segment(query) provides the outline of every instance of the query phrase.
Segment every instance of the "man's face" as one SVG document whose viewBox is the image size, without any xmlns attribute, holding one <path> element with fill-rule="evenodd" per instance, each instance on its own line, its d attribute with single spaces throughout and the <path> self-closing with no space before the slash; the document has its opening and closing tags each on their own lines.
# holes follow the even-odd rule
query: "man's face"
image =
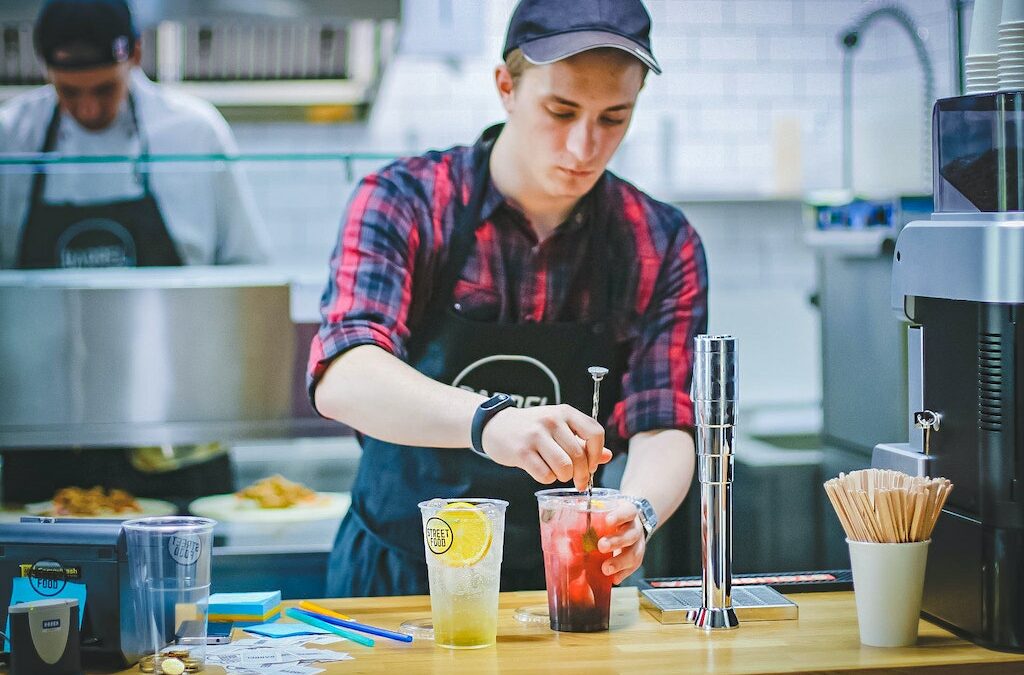
<svg viewBox="0 0 1024 675">
<path fill-rule="evenodd" d="M 65 70 L 54 68 L 49 68 L 49 76 L 56 90 L 61 109 L 72 116 L 81 126 L 92 131 L 98 131 L 109 127 L 117 117 L 118 110 L 127 96 L 130 70 L 131 65 L 127 62 L 82 70 Z"/>
<path fill-rule="evenodd" d="M 517 154 L 531 181 L 551 198 L 580 198 L 590 190 L 599 178 L 625 135 L 638 94 L 643 84 L 645 69 L 635 58 L 613 49 L 589 51 L 548 65 L 528 68 L 519 79 L 511 93 L 502 98 L 509 117 L 508 126 L 513 128 L 520 144 Z"/>
</svg>

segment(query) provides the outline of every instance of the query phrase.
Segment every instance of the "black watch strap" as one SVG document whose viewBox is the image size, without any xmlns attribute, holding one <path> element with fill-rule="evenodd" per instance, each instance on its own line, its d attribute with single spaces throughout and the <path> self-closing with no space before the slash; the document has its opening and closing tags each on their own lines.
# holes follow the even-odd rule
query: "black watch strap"
<svg viewBox="0 0 1024 675">
<path fill-rule="evenodd" d="M 471 430 L 471 439 L 473 451 L 482 456 L 487 457 L 482 446 L 482 435 L 485 425 L 500 411 L 515 405 L 515 401 L 508 394 L 500 393 L 487 400 L 478 407 L 474 414 Z"/>
</svg>

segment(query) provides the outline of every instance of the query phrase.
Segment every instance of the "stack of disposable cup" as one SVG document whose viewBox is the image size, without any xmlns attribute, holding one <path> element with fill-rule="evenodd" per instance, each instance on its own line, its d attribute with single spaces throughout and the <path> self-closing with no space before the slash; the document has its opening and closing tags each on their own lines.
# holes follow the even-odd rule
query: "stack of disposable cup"
<svg viewBox="0 0 1024 675">
<path fill-rule="evenodd" d="M 1019 90 L 1024 89 L 1024 0 L 1002 0 L 1001 19 L 998 30 L 998 69 L 999 91 Z"/>
<path fill-rule="evenodd" d="M 1000 85 L 998 68 L 999 62 L 999 44 L 997 35 L 1002 13 L 1002 3 L 1014 0 L 976 0 L 973 12 L 968 54 L 965 58 L 965 81 L 967 94 L 977 94 L 997 91 Z"/>
</svg>

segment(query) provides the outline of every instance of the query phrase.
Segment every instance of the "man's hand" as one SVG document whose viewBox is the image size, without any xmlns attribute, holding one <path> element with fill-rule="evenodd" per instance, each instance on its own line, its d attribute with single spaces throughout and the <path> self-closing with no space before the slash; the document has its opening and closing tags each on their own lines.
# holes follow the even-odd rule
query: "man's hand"
<svg viewBox="0 0 1024 675">
<path fill-rule="evenodd" d="M 598 550 L 602 552 L 613 552 L 612 557 L 603 563 L 602 570 L 607 576 L 611 576 L 613 584 L 619 584 L 642 564 L 646 546 L 645 532 L 639 520 L 637 509 L 633 504 L 621 499 L 616 508 L 607 514 L 606 521 L 613 533 L 598 540 Z"/>
<path fill-rule="evenodd" d="M 525 408 L 508 408 L 495 415 L 483 429 L 482 446 L 486 454 L 497 463 L 506 466 L 522 468 L 540 483 L 549 484 L 555 481 L 573 481 L 578 490 L 585 489 L 593 472 L 612 457 L 611 451 L 604 447 L 604 429 L 598 422 L 571 406 L 563 404 Z"/>
</svg>

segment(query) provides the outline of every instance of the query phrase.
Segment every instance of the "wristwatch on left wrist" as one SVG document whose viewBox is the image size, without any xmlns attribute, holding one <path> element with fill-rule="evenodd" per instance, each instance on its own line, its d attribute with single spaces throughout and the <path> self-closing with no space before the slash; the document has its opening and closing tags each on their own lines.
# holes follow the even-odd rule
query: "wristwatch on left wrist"
<svg viewBox="0 0 1024 675">
<path fill-rule="evenodd" d="M 640 521 L 645 533 L 645 541 L 649 540 L 658 525 L 658 516 L 651 503 L 646 498 L 640 497 L 629 497 L 638 510 L 638 514 Z"/>
</svg>

